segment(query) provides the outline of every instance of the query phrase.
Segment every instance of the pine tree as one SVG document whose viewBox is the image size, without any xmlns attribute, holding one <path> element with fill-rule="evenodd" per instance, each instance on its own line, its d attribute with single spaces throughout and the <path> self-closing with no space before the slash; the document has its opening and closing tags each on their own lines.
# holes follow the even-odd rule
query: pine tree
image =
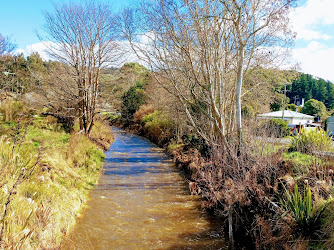
<svg viewBox="0 0 334 250">
<path fill-rule="evenodd" d="M 328 81 L 326 83 L 326 89 L 327 91 L 325 104 L 328 109 L 330 109 L 334 108 L 334 86 L 332 82 Z"/>
<path fill-rule="evenodd" d="M 318 81 L 318 85 L 317 94 L 315 99 L 324 103 L 326 99 L 326 83 L 323 79 L 319 79 Z"/>
<path fill-rule="evenodd" d="M 300 89 L 299 98 L 302 99 L 300 98 L 305 98 L 305 100 L 307 96 L 309 91 L 309 86 L 308 82 L 307 77 L 306 75 L 302 75 L 300 79 Z"/>
<path fill-rule="evenodd" d="M 293 103 L 296 100 L 300 100 L 304 98 L 306 102 L 313 99 L 320 101 L 324 103 L 328 109 L 334 108 L 334 84 L 328 81 L 327 82 L 323 79 L 315 79 L 312 75 L 308 74 L 301 74 L 299 78 L 293 81 L 289 88 L 288 96 Z"/>
</svg>

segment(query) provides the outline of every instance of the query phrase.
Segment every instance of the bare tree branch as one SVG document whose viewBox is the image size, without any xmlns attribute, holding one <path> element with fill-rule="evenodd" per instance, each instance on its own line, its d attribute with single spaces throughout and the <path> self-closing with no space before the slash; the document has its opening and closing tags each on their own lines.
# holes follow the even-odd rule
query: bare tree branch
<svg viewBox="0 0 334 250">
<path fill-rule="evenodd" d="M 117 17 L 112 14 L 108 5 L 97 3 L 94 1 L 88 1 L 83 4 L 74 4 L 76 3 L 55 5 L 53 13 L 45 12 L 45 17 L 46 23 L 45 28 L 53 44 L 48 46 L 48 51 L 51 57 L 69 67 L 68 73 L 75 83 L 75 87 L 71 84 L 57 88 L 63 92 L 63 97 L 68 99 L 71 104 L 69 107 L 75 109 L 76 115 L 79 119 L 80 123 L 80 128 L 88 135 L 94 123 L 94 119 L 99 86 L 99 78 L 101 69 L 110 64 L 119 60 L 122 53 L 120 46 L 116 41 L 117 37 Z"/>
</svg>

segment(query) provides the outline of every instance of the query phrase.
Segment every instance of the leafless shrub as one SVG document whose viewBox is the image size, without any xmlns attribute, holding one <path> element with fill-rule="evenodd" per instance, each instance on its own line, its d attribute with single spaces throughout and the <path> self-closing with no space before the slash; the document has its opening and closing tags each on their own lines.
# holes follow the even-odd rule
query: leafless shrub
<svg viewBox="0 0 334 250">
<path fill-rule="evenodd" d="M 195 192 L 200 193 L 204 199 L 203 206 L 207 209 L 215 211 L 216 215 L 231 219 L 231 224 L 226 222 L 226 232 L 228 232 L 228 226 L 233 226 L 233 237 L 239 242 L 250 244 L 257 248 L 277 247 L 288 228 L 275 217 L 281 212 L 279 204 L 280 178 L 290 173 L 290 168 L 281 159 L 282 150 L 274 150 L 272 144 L 268 142 L 268 138 L 264 137 L 258 138 L 251 133 L 245 133 L 244 138 L 244 142 L 240 148 L 237 140 L 230 139 L 229 148 L 224 149 L 218 146 L 212 148 L 212 156 L 210 162 L 204 162 L 199 158 L 196 163 L 196 157 L 192 157 L 191 161 L 195 161 L 194 166 L 201 166 L 196 168 L 196 175 L 192 177 L 196 182 L 192 186 Z"/>
<path fill-rule="evenodd" d="M 135 122 L 139 122 L 140 124 L 140 122 L 144 116 L 145 116 L 154 112 L 155 110 L 153 106 L 149 105 L 142 105 L 139 109 L 134 115 L 134 117 L 133 117 Z"/>
</svg>

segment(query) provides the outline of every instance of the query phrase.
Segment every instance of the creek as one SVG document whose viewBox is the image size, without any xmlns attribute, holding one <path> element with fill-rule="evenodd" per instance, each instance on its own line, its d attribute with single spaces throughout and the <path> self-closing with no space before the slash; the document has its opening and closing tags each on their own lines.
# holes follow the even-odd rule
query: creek
<svg viewBox="0 0 334 250">
<path fill-rule="evenodd" d="M 91 192 L 87 208 L 78 220 L 76 225 L 70 234 L 65 240 L 62 248 L 67 249 L 225 249 L 227 245 L 224 241 L 218 223 L 208 217 L 201 209 L 198 197 L 190 195 L 187 184 L 170 158 L 163 150 L 142 137 L 130 134 L 120 129 L 112 127 L 115 138 L 114 142 L 106 153 L 106 159 L 103 172 L 99 182 Z"/>
</svg>

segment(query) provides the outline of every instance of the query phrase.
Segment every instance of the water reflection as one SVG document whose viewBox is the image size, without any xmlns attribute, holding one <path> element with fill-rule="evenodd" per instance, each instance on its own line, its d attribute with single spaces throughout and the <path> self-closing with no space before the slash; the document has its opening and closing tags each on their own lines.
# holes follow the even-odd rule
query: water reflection
<svg viewBox="0 0 334 250">
<path fill-rule="evenodd" d="M 119 129 L 113 128 L 114 133 L 116 138 L 110 149 L 106 153 L 106 162 L 104 168 L 104 173 L 101 177 L 100 182 L 92 191 L 89 206 L 71 234 L 65 241 L 63 249 L 80 249 L 213 249 L 226 248 L 218 226 L 208 220 L 199 208 L 199 202 L 196 197 L 190 196 L 185 183 L 178 171 L 164 152 L 145 139 L 134 135 L 130 135 Z"/>
</svg>

